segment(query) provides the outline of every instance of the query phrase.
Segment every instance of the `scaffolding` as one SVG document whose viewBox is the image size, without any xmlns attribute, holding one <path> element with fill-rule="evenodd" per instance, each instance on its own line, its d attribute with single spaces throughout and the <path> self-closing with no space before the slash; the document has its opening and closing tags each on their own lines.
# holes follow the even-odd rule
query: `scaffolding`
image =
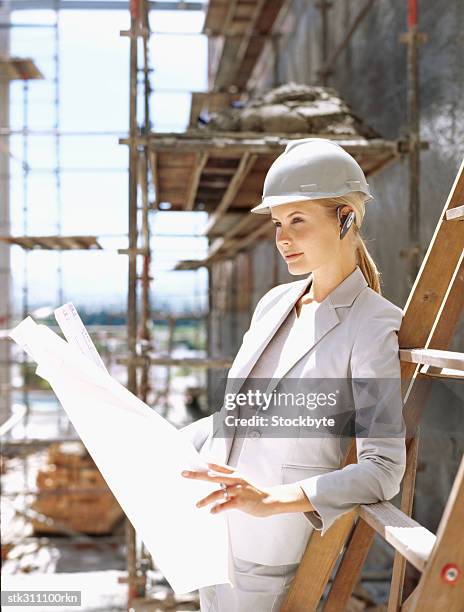
<svg viewBox="0 0 464 612">
<path fill-rule="evenodd" d="M 53 56 L 54 64 L 53 128 L 34 130 L 28 125 L 29 95 L 29 79 L 40 74 L 31 60 L 22 58 L 9 58 L 0 64 L 0 69 L 9 74 L 11 78 L 19 77 L 24 83 L 23 94 L 24 123 L 20 129 L 0 128 L 0 141 L 5 143 L 11 135 L 21 136 L 23 143 L 23 216 L 22 235 L 14 236 L 6 232 L 0 236 L 0 242 L 6 245 L 20 247 L 23 251 L 25 263 L 22 291 L 22 318 L 30 314 L 28 266 L 28 253 L 37 250 L 51 250 L 59 255 L 65 250 L 103 250 L 98 236 L 62 235 L 62 214 L 60 146 L 62 136 L 77 134 L 62 131 L 59 121 L 60 113 L 60 92 L 59 11 L 70 8 L 86 8 L 131 9 L 131 29 L 120 34 L 130 38 L 131 57 L 130 68 L 130 135 L 143 136 L 151 130 L 149 112 L 150 76 L 148 40 L 150 35 L 148 17 L 149 8 L 173 10 L 181 8 L 178 3 L 160 2 L 105 2 L 103 8 L 98 2 L 84 3 L 54 0 L 55 22 L 52 26 L 40 26 L 52 30 L 55 49 Z M 151 365 L 157 364 L 152 354 L 151 321 L 169 321 L 169 348 L 173 347 L 173 334 L 176 321 L 182 320 L 185 316 L 151 315 L 150 290 L 150 231 L 149 214 L 153 209 L 150 200 L 152 186 L 146 147 L 129 146 L 129 248 L 117 250 L 129 257 L 127 325 L 127 349 L 119 347 L 115 350 L 119 355 L 126 354 L 126 358 L 114 359 L 111 350 L 107 355 L 115 365 L 127 361 L 127 387 L 144 401 L 148 400 L 150 389 L 149 373 Z M 30 194 L 29 181 L 31 169 L 29 162 L 29 139 L 30 135 L 48 135 L 54 138 L 55 164 L 53 169 L 56 191 L 56 235 L 31 235 L 28 220 Z M 127 520 L 126 541 L 129 600 L 145 597 L 147 571 L 152 563 L 142 545 L 138 550 L 134 530 Z M 28 482 L 28 453 L 47 448 L 53 443 L 57 444 L 76 441 L 71 437 L 57 433 L 56 437 L 47 439 L 5 440 L 3 451 L 24 457 L 24 482 Z M 27 508 L 27 496 L 34 492 L 26 488 L 21 492 L 14 492 L 25 500 L 26 508 L 14 508 L 17 515 L 71 537 L 76 541 L 91 542 L 92 538 L 42 514 Z M 9 385 L 15 391 L 21 390 L 24 409 L 16 412 L 2 427 L 1 434 L 6 437 L 18 423 L 27 423 L 30 407 L 30 394 L 38 392 L 28 383 L 31 365 L 26 356 L 22 357 L 23 379 L 20 387 Z M 58 259 L 58 304 L 64 302 L 62 263 Z M 139 125 L 137 118 L 137 92 L 139 88 L 143 99 L 143 118 Z M 110 340 L 112 331 L 89 328 L 90 333 Z M 11 8 L 47 8 L 41 5 L 11 2 Z M 120 535 L 98 539 L 100 543 L 120 542 Z M 169 376 L 165 388 L 157 395 L 165 398 L 169 392 Z M 187 314 L 188 318 L 201 322 L 204 318 L 203 314 L 191 315 Z M 138 67 L 137 48 L 141 50 L 142 66 Z M 195 3 L 190 3 L 186 10 L 201 8 Z M 14 28 L 15 24 L 5 24 L 1 27 L 6 30 Z M 20 24 L 16 27 L 36 27 L 36 24 Z M 1 335 L 0 340 L 7 340 L 7 331 Z M 168 365 L 163 359 L 159 358 L 159 364 Z M 38 536 L 42 542 L 52 540 Z M 89 131 L 85 135 L 93 136 L 95 132 Z M 180 365 L 185 366 L 188 361 L 182 360 Z M 134 360 L 127 358 L 127 354 L 134 356 Z"/>
</svg>

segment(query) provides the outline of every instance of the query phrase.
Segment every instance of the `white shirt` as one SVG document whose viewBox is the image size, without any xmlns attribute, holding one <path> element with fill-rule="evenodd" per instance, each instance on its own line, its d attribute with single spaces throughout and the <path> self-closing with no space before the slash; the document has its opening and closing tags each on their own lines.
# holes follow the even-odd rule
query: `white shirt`
<svg viewBox="0 0 464 612">
<path fill-rule="evenodd" d="M 309 317 L 314 317 L 316 311 L 320 303 L 314 300 L 303 304 L 300 313 L 297 317 L 296 306 L 291 310 L 266 347 L 251 370 L 246 380 L 240 390 L 240 393 L 244 393 L 254 385 L 250 379 L 256 378 L 261 379 L 272 379 L 275 372 L 287 358 L 291 358 L 294 339 L 304 332 L 305 326 Z M 244 439 L 243 434 L 233 439 L 229 457 L 227 464 L 235 467 L 237 465 Z M 239 416 L 244 417 L 251 414 L 249 406 L 239 406 Z"/>
</svg>

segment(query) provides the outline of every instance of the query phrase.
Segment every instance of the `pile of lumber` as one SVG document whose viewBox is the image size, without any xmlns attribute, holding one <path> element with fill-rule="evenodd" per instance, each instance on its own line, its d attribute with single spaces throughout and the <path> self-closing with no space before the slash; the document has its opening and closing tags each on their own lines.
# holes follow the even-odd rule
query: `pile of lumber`
<svg viewBox="0 0 464 612">
<path fill-rule="evenodd" d="M 379 138 L 380 134 L 364 124 L 340 97 L 335 88 L 292 83 L 287 83 L 272 90 L 241 105 L 234 102 L 235 106 L 211 114 L 202 127 L 203 130 L 284 133 L 319 134 L 338 136 L 362 136 L 366 138 Z"/>
<path fill-rule="evenodd" d="M 36 519 L 31 519 L 35 533 L 63 533 L 63 526 L 72 531 L 90 534 L 109 534 L 124 515 L 122 510 L 83 444 L 79 442 L 52 443 L 48 450 L 48 464 L 38 472 L 36 481 L 38 492 L 31 508 L 56 522 L 55 527 L 51 521 L 46 523 Z"/>
</svg>

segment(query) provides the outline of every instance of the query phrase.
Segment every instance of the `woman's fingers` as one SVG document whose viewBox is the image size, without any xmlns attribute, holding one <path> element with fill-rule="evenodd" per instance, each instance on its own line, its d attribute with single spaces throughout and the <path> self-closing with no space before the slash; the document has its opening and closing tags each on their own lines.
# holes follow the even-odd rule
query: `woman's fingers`
<svg viewBox="0 0 464 612">
<path fill-rule="evenodd" d="M 227 489 L 227 497 L 225 489 L 222 489 L 215 491 L 204 498 L 198 501 L 196 504 L 197 507 L 201 507 L 213 502 L 225 499 L 232 498 L 236 495 L 236 487 L 230 486 Z"/>
<path fill-rule="evenodd" d="M 212 463 L 208 462 L 207 465 L 220 472 L 232 473 L 236 471 L 236 468 L 231 467 L 227 465 L 223 464 Z"/>
<path fill-rule="evenodd" d="M 238 498 L 235 497 L 223 503 L 219 503 L 212 507 L 210 511 L 211 514 L 219 513 L 226 510 L 237 508 L 239 507 L 239 502 Z"/>
<path fill-rule="evenodd" d="M 219 482 L 223 483 L 227 485 L 231 485 L 238 484 L 242 480 L 239 478 L 230 476 L 226 476 L 222 474 L 215 474 L 212 472 L 188 471 L 182 471 L 181 475 L 187 478 L 203 480 L 213 482 Z"/>
</svg>

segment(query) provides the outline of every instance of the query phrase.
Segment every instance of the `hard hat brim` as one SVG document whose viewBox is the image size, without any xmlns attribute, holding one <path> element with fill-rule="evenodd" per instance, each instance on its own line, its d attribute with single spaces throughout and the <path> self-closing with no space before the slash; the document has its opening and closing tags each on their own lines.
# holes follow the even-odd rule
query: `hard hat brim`
<svg viewBox="0 0 464 612">
<path fill-rule="evenodd" d="M 270 214 L 270 207 L 275 206 L 281 205 L 293 202 L 301 202 L 311 200 L 314 198 L 310 198 L 306 195 L 307 196 L 271 196 L 267 197 L 259 204 L 253 208 L 252 208 L 250 212 L 260 214 Z"/>
<path fill-rule="evenodd" d="M 317 197 L 309 197 L 306 195 L 269 196 L 264 198 L 262 202 L 251 209 L 250 212 L 257 214 L 271 214 L 271 207 L 282 205 L 295 202 L 303 202 L 336 197 L 334 194 L 328 194 L 326 195 L 322 194 Z M 365 194 L 365 204 L 375 198 L 371 195 Z M 350 192 L 346 192 L 344 193 L 340 193 L 338 197 L 345 195 Z"/>
</svg>

